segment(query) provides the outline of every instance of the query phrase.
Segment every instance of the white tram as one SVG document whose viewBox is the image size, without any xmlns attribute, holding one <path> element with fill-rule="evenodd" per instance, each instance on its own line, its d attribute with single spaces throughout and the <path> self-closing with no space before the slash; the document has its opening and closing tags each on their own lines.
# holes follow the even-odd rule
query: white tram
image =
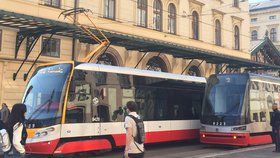
<svg viewBox="0 0 280 158">
<path fill-rule="evenodd" d="M 146 134 L 146 143 L 162 142 L 184 140 L 199 138 L 200 116 L 202 103 L 206 82 L 205 78 L 142 70 L 123 67 L 119 67 L 100 65 L 89 63 L 82 63 L 66 62 L 43 65 L 37 68 L 30 80 L 28 84 L 22 101 L 27 105 L 27 116 L 28 138 L 26 147 L 27 153 L 46 154 L 50 155 L 57 154 L 64 154 L 100 150 L 104 150 L 125 145 L 125 130 L 123 124 L 124 118 L 126 114 L 125 106 L 127 102 L 132 100 L 136 102 L 138 106 L 138 111 L 142 116 L 145 122 Z"/>
<path fill-rule="evenodd" d="M 202 111 L 200 136 L 201 142 L 212 144 L 222 144 L 240 146 L 245 146 L 271 143 L 271 136 L 270 115 L 272 111 L 272 104 L 275 103 L 280 104 L 280 79 L 275 77 L 253 74 L 243 73 L 245 74 L 229 74 L 213 75 L 208 79 Z"/>
</svg>

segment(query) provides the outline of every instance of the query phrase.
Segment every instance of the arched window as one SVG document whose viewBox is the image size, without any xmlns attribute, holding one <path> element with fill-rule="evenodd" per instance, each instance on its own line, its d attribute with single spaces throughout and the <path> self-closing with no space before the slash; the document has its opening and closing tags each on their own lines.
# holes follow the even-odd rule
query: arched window
<svg viewBox="0 0 280 158">
<path fill-rule="evenodd" d="M 252 42 L 253 41 L 258 40 L 258 33 L 255 29 L 253 32 L 252 30 L 251 37 Z"/>
<path fill-rule="evenodd" d="M 201 73 L 198 67 L 196 66 L 192 66 L 189 68 L 188 75 L 192 76 L 196 76 L 200 77 L 201 75 Z"/>
<path fill-rule="evenodd" d="M 138 25 L 138 26 L 147 27 L 147 0 L 138 0 L 137 3 L 137 12 L 138 20 L 137 18 L 138 22 L 137 21 Z"/>
<path fill-rule="evenodd" d="M 270 37 L 271 41 L 276 42 L 277 40 L 277 33 L 276 28 L 272 28 L 270 31 Z"/>
<path fill-rule="evenodd" d="M 104 7 L 105 7 L 104 10 L 104 17 L 111 19 L 115 19 L 115 7 L 116 9 L 115 5 L 115 3 L 116 5 L 115 0 L 105 0 Z"/>
<path fill-rule="evenodd" d="M 240 50 L 240 35 L 239 28 L 240 27 L 236 26 L 234 28 L 234 49 L 236 50 Z"/>
<path fill-rule="evenodd" d="M 106 53 L 102 54 L 99 58 L 98 56 L 97 63 L 100 64 L 107 65 L 118 66 L 118 62 L 117 60 L 112 54 L 108 53 Z"/>
<path fill-rule="evenodd" d="M 199 38 L 199 15 L 195 10 L 192 14 L 192 25 L 193 39 L 194 39 L 198 40 Z"/>
<path fill-rule="evenodd" d="M 155 56 L 156 57 L 152 57 L 151 60 L 150 58 L 147 64 L 146 65 L 146 69 L 149 70 L 156 71 L 165 72 L 169 71 L 167 69 L 167 67 L 165 63 L 164 60 L 159 57 Z"/>
<path fill-rule="evenodd" d="M 169 3 L 168 10 L 168 29 L 169 33 L 176 34 L 176 8 L 174 4 L 172 2 L 170 5 Z"/>
<path fill-rule="evenodd" d="M 162 31 L 162 4 L 160 0 L 154 0 L 153 7 L 153 14 L 154 12 L 153 19 L 154 29 L 160 31 Z"/>
<path fill-rule="evenodd" d="M 215 44 L 219 46 L 221 46 L 221 24 L 219 20 L 216 20 L 215 23 Z"/>
</svg>

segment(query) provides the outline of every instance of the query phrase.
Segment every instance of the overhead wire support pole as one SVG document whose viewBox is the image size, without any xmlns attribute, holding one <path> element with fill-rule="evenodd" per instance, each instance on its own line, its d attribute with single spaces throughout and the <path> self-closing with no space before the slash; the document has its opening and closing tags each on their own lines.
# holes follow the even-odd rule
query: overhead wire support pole
<svg viewBox="0 0 280 158">
<path fill-rule="evenodd" d="M 13 74 L 13 80 L 15 81 L 19 72 L 24 64 L 27 60 L 30 54 L 37 42 L 40 36 L 37 35 L 34 40 L 30 46 L 30 49 L 29 47 L 26 53 L 26 55 L 24 59 L 21 64 L 16 73 Z"/>
<path fill-rule="evenodd" d="M 226 64 L 222 64 L 222 66 L 218 73 L 219 74 L 221 72 L 223 72 L 223 68 L 227 65 Z"/>
<path fill-rule="evenodd" d="M 29 69 L 27 73 L 25 73 L 23 77 L 24 77 L 24 81 L 26 81 L 27 78 L 32 69 L 38 60 L 39 58 L 46 48 L 49 43 L 50 45 L 50 41 L 54 34 L 53 32 L 49 38 L 48 37 L 46 44 L 45 42 L 40 52 L 33 63 L 32 64 L 32 65 Z"/>
<path fill-rule="evenodd" d="M 76 35 L 73 31 L 72 46 L 72 60 L 75 60 L 76 56 Z M 77 19 L 77 15 L 76 10 L 78 5 L 78 1 L 80 0 L 74 0 L 74 11 L 75 11 L 74 15 L 74 19 L 73 23 L 75 26 Z"/>
<path fill-rule="evenodd" d="M 193 58 L 184 69 L 181 74 L 182 76 L 183 74 L 191 64 L 194 60 Z"/>
<path fill-rule="evenodd" d="M 225 69 L 225 70 L 222 71 L 222 74 L 227 70 L 229 65 L 227 65 Z"/>
<path fill-rule="evenodd" d="M 140 63 L 144 58 L 148 52 L 145 52 L 144 54 L 138 62 L 134 68 L 137 68 Z"/>
<path fill-rule="evenodd" d="M 205 60 L 202 60 L 197 67 L 199 68 Z"/>
</svg>

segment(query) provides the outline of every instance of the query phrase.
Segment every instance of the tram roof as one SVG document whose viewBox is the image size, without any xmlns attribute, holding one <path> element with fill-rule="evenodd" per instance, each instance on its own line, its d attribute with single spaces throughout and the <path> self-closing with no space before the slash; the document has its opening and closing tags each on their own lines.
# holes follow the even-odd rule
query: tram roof
<svg viewBox="0 0 280 158">
<path fill-rule="evenodd" d="M 117 73 L 122 74 L 133 75 L 149 77 L 162 78 L 176 80 L 180 80 L 188 82 L 201 83 L 206 83 L 206 79 L 204 77 L 200 77 L 185 75 L 176 74 L 163 72 L 159 72 L 146 70 L 137 69 L 126 67 L 122 67 L 105 65 L 90 63 L 83 63 L 76 66 L 75 69 L 82 70 L 95 71 L 102 72 Z"/>
<path fill-rule="evenodd" d="M 247 75 L 249 79 L 255 79 L 260 81 L 273 82 L 277 81 L 279 85 L 280 83 L 280 79 L 279 77 L 275 77 L 270 75 L 264 74 L 248 73 L 235 73 L 231 74 L 212 74 L 215 75 L 220 76 L 233 75 L 231 76 L 236 75 Z"/>
<path fill-rule="evenodd" d="M 158 40 L 120 33 L 106 30 L 102 30 L 111 42 L 112 45 L 122 46 L 129 50 L 135 50 L 143 52 L 162 52 L 173 55 L 174 57 L 188 59 L 197 59 L 204 60 L 209 63 L 216 64 L 227 64 L 232 68 L 238 68 L 243 67 L 253 69 L 280 69 L 280 66 L 263 63 L 260 63 L 246 59 L 226 55 L 219 53 L 188 46 L 176 44 L 176 43 L 161 41 L 163 40 Z M 37 35 L 50 34 L 54 34 L 73 38 L 74 37 L 80 40 L 80 42 L 94 44 L 94 41 L 78 28 L 72 24 L 59 21 L 36 17 L 34 16 L 23 14 L 2 10 L 0 8 L 0 26 L 4 26 L 19 29 L 19 32 L 17 33 L 16 48 L 18 51 L 21 44 L 20 39 L 24 37 L 33 37 Z M 91 32 L 96 32 L 97 30 L 92 29 Z M 15 56 L 17 56 L 17 51 L 16 51 Z"/>
<path fill-rule="evenodd" d="M 261 74 L 257 74 L 249 73 L 250 78 L 253 79 L 258 79 L 258 80 L 271 82 L 275 81 L 279 82 L 277 83 L 280 84 L 280 78 L 278 77 L 271 76 L 269 75 Z"/>
</svg>

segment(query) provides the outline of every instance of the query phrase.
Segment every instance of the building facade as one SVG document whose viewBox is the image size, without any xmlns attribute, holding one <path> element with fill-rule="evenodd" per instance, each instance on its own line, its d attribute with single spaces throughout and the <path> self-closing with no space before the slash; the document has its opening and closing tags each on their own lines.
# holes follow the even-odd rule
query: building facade
<svg viewBox="0 0 280 158">
<path fill-rule="evenodd" d="M 251 26 L 250 30 L 251 34 L 251 48 L 253 48 L 261 41 L 265 38 L 265 36 L 269 37 L 270 39 L 276 47 L 280 50 L 280 1 L 278 0 L 268 0 L 270 1 L 266 1 L 258 3 L 250 4 L 250 14 Z"/>
<path fill-rule="evenodd" d="M 247 1 L 229 0 L 188 0 L 80 0 L 1 0 L 0 10 L 3 10 L 47 19 L 72 23 L 62 18 L 57 19 L 62 10 L 74 8 L 76 1 L 76 6 L 89 9 L 93 12 L 91 17 L 99 28 L 122 34 L 131 35 L 189 46 L 201 50 L 211 51 L 219 54 L 249 59 L 250 42 L 249 13 L 248 15 L 249 5 Z M 190 63 L 191 60 L 179 58 L 175 58 L 171 55 L 157 52 L 147 52 L 143 59 L 138 65 L 137 64 L 146 52 L 140 52 L 127 50 L 123 47 L 112 45 L 107 51 L 98 58 L 98 63 L 120 66 L 134 67 L 137 65 L 137 69 L 147 69 L 151 70 L 190 75 L 202 76 L 206 77 L 215 72 L 215 65 L 203 62 L 199 60 L 194 60 Z M 0 75 L 0 103 L 5 102 L 10 106 L 15 103 L 20 101 L 26 84 L 22 79 L 23 74 L 27 71 L 33 61 L 41 50 L 49 35 L 43 35 L 38 41 L 30 55 L 27 63 L 20 72 L 16 81 L 13 81 L 13 74 L 17 69 L 25 56 L 25 47 L 20 47 L 19 52 L 15 60 L 15 46 L 18 29 L 0 26 Z M 66 37 L 54 35 L 47 47 L 40 58 L 40 62 L 48 62 L 72 60 L 72 59 L 79 60 L 82 58 L 96 46 L 91 45 Z M 86 18 L 78 15 L 77 19 L 80 23 L 87 24 Z M 188 69 L 184 70 L 189 65 Z"/>
</svg>

